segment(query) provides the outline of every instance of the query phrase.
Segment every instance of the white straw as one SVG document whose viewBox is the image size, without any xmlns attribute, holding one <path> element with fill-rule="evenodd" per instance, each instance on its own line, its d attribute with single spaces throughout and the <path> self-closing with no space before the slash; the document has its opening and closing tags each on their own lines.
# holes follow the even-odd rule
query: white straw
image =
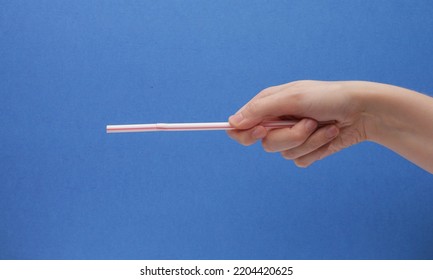
<svg viewBox="0 0 433 280">
<path fill-rule="evenodd" d="M 166 131 L 194 131 L 217 130 L 231 130 L 236 129 L 227 122 L 208 122 L 204 123 L 166 123 L 144 124 L 113 125 L 106 125 L 106 133 L 115 133 L 138 132 L 143 132 Z M 274 128 L 291 127 L 298 122 L 295 120 L 289 120 L 287 121 L 271 121 L 263 122 L 261 125 L 268 128 Z"/>
</svg>

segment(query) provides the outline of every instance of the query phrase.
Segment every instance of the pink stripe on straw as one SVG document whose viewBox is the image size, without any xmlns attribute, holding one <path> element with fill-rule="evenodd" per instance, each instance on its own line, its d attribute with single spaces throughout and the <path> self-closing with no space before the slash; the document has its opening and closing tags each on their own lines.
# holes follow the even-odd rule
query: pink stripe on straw
<svg viewBox="0 0 433 280">
<path fill-rule="evenodd" d="M 236 128 L 231 126 L 228 122 L 219 122 L 217 123 L 168 123 L 146 124 L 122 125 L 107 125 L 106 130 L 107 133 L 139 132 L 166 131 L 192 131 L 215 130 L 231 130 Z M 271 121 L 260 124 L 269 128 L 290 127 L 297 123 L 297 121 Z"/>
<path fill-rule="evenodd" d="M 141 132 L 166 131 L 193 131 L 216 130 L 231 130 L 236 129 L 227 122 L 213 122 L 209 123 L 167 123 L 145 124 L 114 125 L 107 125 L 106 130 L 107 133 Z M 287 120 L 285 121 L 269 121 L 261 123 L 261 125 L 270 128 L 275 128 L 292 127 L 299 121 L 295 120 Z M 321 127 L 330 124 L 335 124 L 335 121 L 326 121 L 324 122 L 319 122 L 319 127 Z"/>
</svg>

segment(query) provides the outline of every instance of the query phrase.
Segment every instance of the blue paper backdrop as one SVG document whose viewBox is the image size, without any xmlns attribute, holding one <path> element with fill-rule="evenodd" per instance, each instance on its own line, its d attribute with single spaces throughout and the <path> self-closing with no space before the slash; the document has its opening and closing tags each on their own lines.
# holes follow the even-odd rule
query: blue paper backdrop
<svg viewBox="0 0 433 280">
<path fill-rule="evenodd" d="M 264 87 L 301 79 L 344 80 L 371 80 L 399 85 L 429 94 L 433 94 L 433 2 L 428 0 L 276 1 L 245 0 L 207 1 L 168 0 L 160 1 L 1 1 L 0 8 L 0 259 L 389 259 L 433 259 L 433 176 L 413 165 L 387 149 L 371 143 L 357 145 L 302 170 L 275 154 L 266 154 L 259 144 L 246 148 L 230 140 L 224 132 L 190 132 L 106 135 L 104 125 L 126 123 L 223 121 Z"/>
</svg>

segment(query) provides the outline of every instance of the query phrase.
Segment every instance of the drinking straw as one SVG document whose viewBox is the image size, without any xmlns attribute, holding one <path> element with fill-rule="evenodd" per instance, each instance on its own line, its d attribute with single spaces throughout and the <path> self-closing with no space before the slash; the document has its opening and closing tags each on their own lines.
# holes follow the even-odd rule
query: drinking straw
<svg viewBox="0 0 433 280">
<path fill-rule="evenodd" d="M 196 131 L 219 130 L 232 130 L 236 129 L 227 122 L 203 122 L 199 123 L 165 123 L 143 124 L 136 124 L 114 125 L 106 125 L 106 133 L 116 133 L 139 132 L 144 132 L 167 131 Z M 295 120 L 285 120 L 283 121 L 266 121 L 261 123 L 261 125 L 267 128 L 275 128 L 292 127 L 299 121 Z M 323 125 L 334 122 L 320 122 L 319 125 Z"/>
</svg>

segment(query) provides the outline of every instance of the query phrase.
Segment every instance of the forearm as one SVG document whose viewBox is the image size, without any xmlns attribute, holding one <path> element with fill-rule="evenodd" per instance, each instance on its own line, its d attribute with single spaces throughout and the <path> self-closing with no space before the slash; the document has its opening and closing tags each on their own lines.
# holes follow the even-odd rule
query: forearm
<svg viewBox="0 0 433 280">
<path fill-rule="evenodd" d="M 407 89 L 389 85 L 374 83 L 363 83 L 362 88 L 363 94 L 357 94 L 365 105 L 363 115 L 367 139 L 387 147 L 433 174 L 433 98 Z M 357 93 L 361 93 L 360 89 Z"/>
</svg>

